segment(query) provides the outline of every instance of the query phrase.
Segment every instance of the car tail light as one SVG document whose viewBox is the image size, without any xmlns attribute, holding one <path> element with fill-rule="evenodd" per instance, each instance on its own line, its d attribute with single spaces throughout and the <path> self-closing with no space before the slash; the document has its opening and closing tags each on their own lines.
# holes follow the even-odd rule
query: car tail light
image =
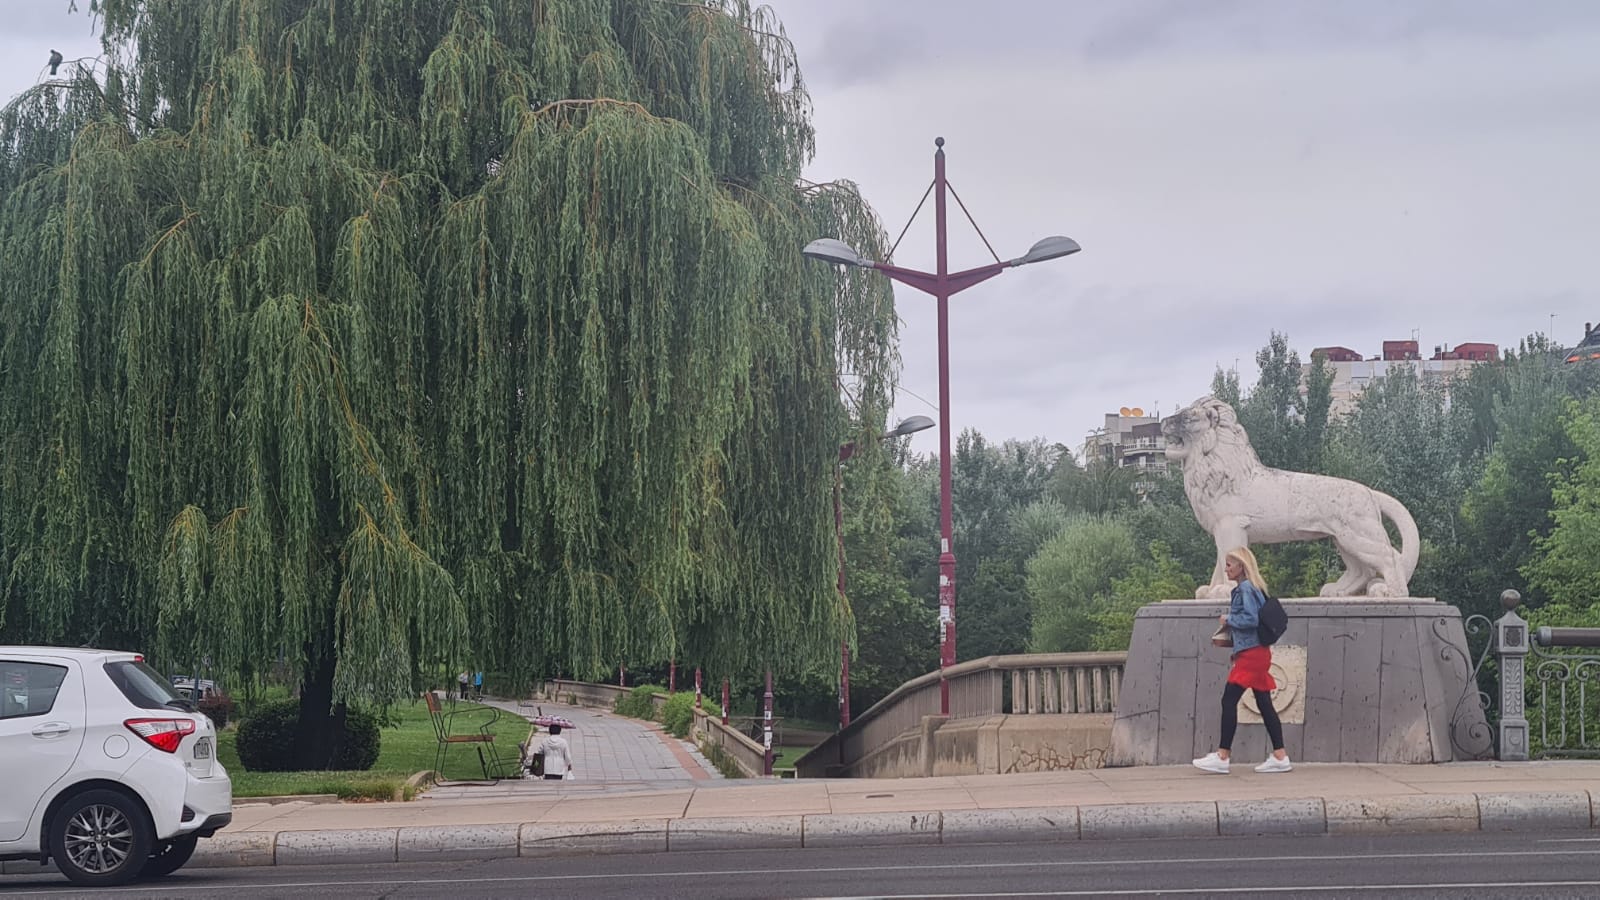
<svg viewBox="0 0 1600 900">
<path fill-rule="evenodd" d="M 125 726 L 152 746 L 167 753 L 175 753 L 184 736 L 194 733 L 196 729 L 195 720 L 184 718 L 142 718 L 125 720 Z"/>
</svg>

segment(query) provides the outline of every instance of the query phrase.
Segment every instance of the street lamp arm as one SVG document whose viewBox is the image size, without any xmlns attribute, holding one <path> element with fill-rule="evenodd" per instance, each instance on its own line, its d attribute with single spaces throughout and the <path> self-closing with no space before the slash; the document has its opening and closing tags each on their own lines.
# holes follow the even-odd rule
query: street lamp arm
<svg viewBox="0 0 1600 900">
<path fill-rule="evenodd" d="M 949 274 L 942 279 L 938 275 L 879 262 L 874 262 L 871 267 L 895 280 L 934 296 L 949 296 L 981 283 L 1013 266 L 1012 262 L 992 263 L 984 266 Z"/>
<path fill-rule="evenodd" d="M 996 276 L 1015 265 L 1011 262 L 1002 262 L 987 265 L 951 274 L 945 277 L 948 288 L 948 294 L 952 295 Z"/>
</svg>

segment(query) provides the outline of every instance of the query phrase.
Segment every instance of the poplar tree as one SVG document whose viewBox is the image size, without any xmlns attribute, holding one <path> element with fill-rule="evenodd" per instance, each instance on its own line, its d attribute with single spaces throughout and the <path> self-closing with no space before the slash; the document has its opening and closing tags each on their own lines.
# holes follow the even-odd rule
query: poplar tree
<svg viewBox="0 0 1600 900">
<path fill-rule="evenodd" d="M 0 120 L 0 638 L 150 648 L 175 667 L 209 655 L 219 670 L 246 674 L 280 658 L 301 675 L 306 736 L 350 702 L 388 704 L 417 687 L 424 674 L 469 664 L 523 679 L 554 669 L 590 677 L 624 662 L 678 658 L 729 673 L 772 664 L 787 672 L 835 658 L 852 616 L 833 588 L 832 471 L 839 442 L 881 431 L 896 365 L 893 299 L 884 279 L 804 264 L 798 249 L 815 236 L 837 236 L 881 256 L 882 227 L 851 186 L 800 180 L 814 146 L 809 104 L 792 46 L 771 12 L 737 0 L 90 0 L 105 54 L 17 97 Z M 840 404 L 840 373 L 853 380 L 854 416 Z"/>
</svg>

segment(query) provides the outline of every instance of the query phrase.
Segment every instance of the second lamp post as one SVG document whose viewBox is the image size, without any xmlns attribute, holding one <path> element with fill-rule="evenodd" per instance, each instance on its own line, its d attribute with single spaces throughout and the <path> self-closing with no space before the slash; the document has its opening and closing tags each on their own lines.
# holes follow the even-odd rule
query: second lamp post
<svg viewBox="0 0 1600 900">
<path fill-rule="evenodd" d="M 852 457 L 858 446 L 854 441 L 840 445 L 833 497 L 836 531 L 837 553 L 837 576 L 836 587 L 842 601 L 846 591 L 846 564 L 843 537 L 842 464 Z M 845 637 L 841 643 L 841 659 L 839 703 L 840 709 L 840 729 L 848 727 L 850 721 L 849 665 L 850 661 L 849 640 Z M 901 421 L 896 428 L 880 436 L 880 441 L 907 435 L 933 427 L 934 421 L 926 416 L 915 415 Z"/>
</svg>

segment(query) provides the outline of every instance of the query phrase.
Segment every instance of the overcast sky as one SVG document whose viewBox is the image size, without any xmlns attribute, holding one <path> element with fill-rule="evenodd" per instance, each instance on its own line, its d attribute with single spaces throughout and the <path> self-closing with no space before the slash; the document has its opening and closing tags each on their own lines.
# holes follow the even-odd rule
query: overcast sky
<svg viewBox="0 0 1600 900">
<path fill-rule="evenodd" d="M 1019 256 L 1037 237 L 1065 233 L 1084 245 L 1077 256 L 1007 272 L 951 301 L 952 424 L 996 439 L 1038 436 L 1076 446 L 1106 413 L 1127 405 L 1169 412 L 1206 392 L 1214 369 L 1239 364 L 1247 384 L 1254 376 L 1253 354 L 1277 328 L 1304 357 L 1313 346 L 1342 345 L 1372 356 L 1385 339 L 1419 338 L 1424 350 L 1476 340 L 1511 345 L 1530 333 L 1551 331 L 1559 343 L 1574 344 L 1586 321 L 1600 321 L 1600 1 L 1572 0 L 770 0 L 795 43 L 814 104 L 818 151 L 808 178 L 855 180 L 893 237 L 902 230 L 932 178 L 933 138 L 946 138 L 948 178 L 1001 257 Z M 85 14 L 66 15 L 64 0 L 1 0 L 7 17 L 0 41 L 0 96 L 9 97 L 38 79 L 51 46 L 71 58 L 96 52 Z M 937 414 L 937 348 L 932 299 L 899 288 L 904 368 L 898 415 Z M 931 202 L 895 254 L 900 265 L 933 268 Z M 951 267 L 965 268 L 991 259 L 952 201 Z M 912 439 L 921 452 L 938 449 L 931 430 Z"/>
</svg>

